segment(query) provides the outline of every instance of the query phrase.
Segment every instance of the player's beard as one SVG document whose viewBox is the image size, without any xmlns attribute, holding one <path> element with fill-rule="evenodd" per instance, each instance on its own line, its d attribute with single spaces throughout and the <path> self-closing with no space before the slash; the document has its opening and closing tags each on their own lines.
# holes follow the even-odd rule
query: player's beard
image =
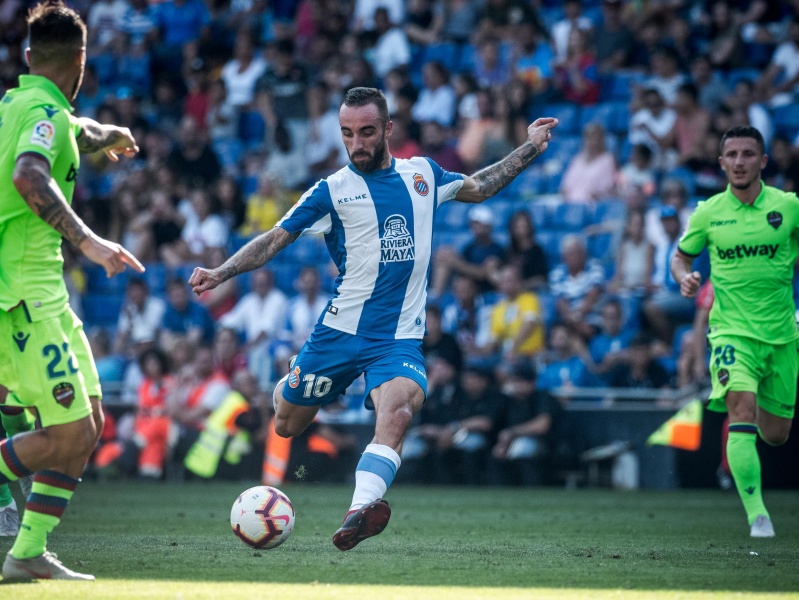
<svg viewBox="0 0 799 600">
<path fill-rule="evenodd" d="M 363 162 L 355 162 L 359 159 L 349 155 L 351 161 L 358 171 L 365 173 L 370 173 L 380 168 L 386 156 L 387 145 L 384 139 L 384 142 L 377 146 L 372 156 L 368 159 L 365 157 L 359 160 Z"/>
<path fill-rule="evenodd" d="M 732 187 L 738 190 L 746 190 L 750 188 L 754 184 L 761 180 L 761 173 L 759 170 L 756 175 L 744 184 L 737 184 L 730 182 Z"/>
</svg>

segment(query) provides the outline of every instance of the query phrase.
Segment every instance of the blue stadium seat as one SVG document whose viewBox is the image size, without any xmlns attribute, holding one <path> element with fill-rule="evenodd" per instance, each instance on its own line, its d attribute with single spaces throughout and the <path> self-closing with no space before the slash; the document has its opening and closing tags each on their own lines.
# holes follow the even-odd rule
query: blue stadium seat
<svg viewBox="0 0 799 600">
<path fill-rule="evenodd" d="M 753 82 L 758 80 L 761 74 L 760 70 L 753 68 L 736 68 L 738 69 L 733 69 L 727 74 L 726 83 L 731 93 L 738 82 L 746 80 Z"/>
<path fill-rule="evenodd" d="M 265 140 L 266 126 L 262 116 L 259 112 L 253 111 L 245 111 L 240 114 L 238 128 L 239 137 L 245 146 L 253 146 L 263 144 Z"/>
<path fill-rule="evenodd" d="M 460 55 L 460 49 L 457 44 L 449 42 L 444 42 L 436 44 L 432 44 L 425 47 L 422 58 L 422 64 L 434 61 L 442 63 L 447 69 L 451 73 L 457 72 L 458 68 L 458 63 Z"/>
<path fill-rule="evenodd" d="M 456 71 L 460 73 L 471 72 L 474 70 L 476 63 L 476 58 L 477 52 L 475 46 L 469 43 L 462 45 L 458 61 L 458 65 Z"/>
<path fill-rule="evenodd" d="M 533 114 L 531 114 L 531 118 L 537 118 L 542 115 L 558 118 L 559 122 L 557 133 L 561 135 L 568 134 L 580 133 L 580 108 L 577 104 L 563 103 L 561 104 L 551 104 L 547 105 L 542 109 L 535 109 Z"/>
<path fill-rule="evenodd" d="M 645 81 L 646 75 L 635 72 L 628 72 L 626 73 L 617 73 L 604 81 L 604 87 L 602 91 L 602 97 L 611 100 L 629 101 L 631 97 L 631 93 L 633 86 L 640 85 Z"/>
<path fill-rule="evenodd" d="M 551 225 L 552 211 L 551 206 L 543 202 L 531 202 L 527 204 L 527 210 L 531 213 L 536 230 L 539 231 L 547 229 Z"/>
<path fill-rule="evenodd" d="M 327 256 L 327 251 L 323 241 L 320 237 L 310 235 L 301 237 L 287 247 L 280 253 L 283 263 L 293 263 L 297 265 L 303 265 L 307 264 L 314 265 Z"/>
<path fill-rule="evenodd" d="M 783 106 L 777 107 L 773 109 L 773 120 L 775 129 L 778 133 L 783 132 L 787 133 L 791 140 L 799 130 L 799 104 L 793 103 Z"/>
<path fill-rule="evenodd" d="M 608 221 L 619 221 L 624 219 L 626 214 L 626 206 L 624 201 L 616 199 L 609 199 L 597 203 L 594 212 L 594 216 L 593 220 L 594 224 L 598 224 Z"/>
<path fill-rule="evenodd" d="M 462 231 L 435 231 L 433 238 L 433 243 L 434 251 L 443 246 L 447 246 L 459 251 L 472 239 L 472 234 L 468 231 L 460 230 Z"/>
<path fill-rule="evenodd" d="M 542 317 L 547 327 L 551 326 L 557 319 L 556 300 L 552 294 L 548 292 L 540 292 L 536 294 L 541 305 Z"/>
<path fill-rule="evenodd" d="M 561 232 L 549 230 L 536 232 L 536 239 L 538 243 L 542 248 L 547 258 L 547 262 L 551 270 L 551 268 L 560 263 L 560 240 L 562 236 Z"/>
<path fill-rule="evenodd" d="M 548 147 L 544 160 L 556 160 L 562 164 L 564 170 L 572 158 L 580 151 L 582 143 L 582 137 L 579 135 L 564 135 L 558 138 Z"/>
<path fill-rule="evenodd" d="M 167 279 L 170 277 L 164 264 L 160 263 L 151 263 L 146 266 L 146 270 L 144 274 L 144 278 L 149 288 L 151 293 L 158 295 L 162 295 L 166 289 Z"/>
<path fill-rule="evenodd" d="M 455 201 L 450 201 L 443 204 L 436 212 L 435 219 L 436 227 L 438 231 L 450 231 L 454 232 L 463 231 L 468 227 L 468 212 L 473 207 L 469 204 Z"/>
<path fill-rule="evenodd" d="M 556 206 L 551 223 L 551 227 L 560 231 L 579 231 L 592 222 L 593 216 L 592 208 L 587 204 L 562 203 Z"/>
<path fill-rule="evenodd" d="M 87 277 L 87 291 L 91 294 L 115 294 L 124 293 L 131 271 L 127 270 L 111 278 L 108 278 L 104 269 L 100 265 L 90 264 L 85 269 Z"/>
<path fill-rule="evenodd" d="M 494 226 L 495 230 L 504 229 L 506 228 L 511 214 L 517 210 L 520 206 L 518 202 L 512 199 L 500 198 L 492 198 L 484 204 L 491 209 L 495 216 Z"/>
<path fill-rule="evenodd" d="M 124 300 L 124 294 L 98 294 L 88 293 L 81 298 L 84 314 L 84 318 L 87 328 L 91 326 L 114 326 L 118 321 L 122 304 Z"/>
<path fill-rule="evenodd" d="M 604 262 L 613 260 L 612 250 L 614 234 L 610 233 L 603 233 L 600 234 L 588 236 L 587 243 L 588 252 L 590 257 L 598 259 Z"/>
<path fill-rule="evenodd" d="M 623 296 L 618 298 L 621 305 L 624 325 L 623 324 L 624 329 L 629 329 L 638 330 L 641 326 L 641 306 L 642 302 L 641 298 L 634 296 Z"/>
<path fill-rule="evenodd" d="M 524 200 L 529 200 L 534 198 L 538 195 L 544 193 L 545 189 L 545 180 L 540 166 L 533 166 L 522 172 L 511 184 L 514 188 L 517 197 Z"/>
<path fill-rule="evenodd" d="M 676 179 L 682 182 L 686 190 L 688 197 L 693 196 L 695 193 L 696 186 L 695 173 L 684 167 L 678 167 L 666 173 L 664 179 Z"/>
<path fill-rule="evenodd" d="M 285 265 L 274 265 L 271 270 L 273 271 L 275 278 L 275 286 L 286 294 L 290 296 L 296 295 L 297 291 L 294 286 L 294 283 L 298 276 L 303 265 L 297 264 L 287 264 Z"/>
</svg>

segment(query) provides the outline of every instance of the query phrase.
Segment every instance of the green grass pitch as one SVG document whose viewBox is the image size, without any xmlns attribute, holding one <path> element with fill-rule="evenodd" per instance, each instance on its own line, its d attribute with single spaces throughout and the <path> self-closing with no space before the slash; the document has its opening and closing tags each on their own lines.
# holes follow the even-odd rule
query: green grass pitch
<svg viewBox="0 0 799 600">
<path fill-rule="evenodd" d="M 298 512 L 294 534 L 283 546 L 267 552 L 249 549 L 231 533 L 228 520 L 233 499 L 248 486 L 244 483 L 178 484 L 87 483 L 80 486 L 62 525 L 53 534 L 49 546 L 68 566 L 97 575 L 95 583 L 46 582 L 0 586 L 0 597 L 18 600 L 46 598 L 221 598 L 343 598 L 417 599 L 494 598 L 799 598 L 799 492 L 766 493 L 778 537 L 772 540 L 751 540 L 737 495 L 713 491 L 621 492 L 594 490 L 394 487 L 387 495 L 394 512 L 386 532 L 342 554 L 330 542 L 352 495 L 350 487 L 307 484 L 283 486 Z M 10 548 L 11 540 L 1 540 L 0 552 Z"/>
</svg>

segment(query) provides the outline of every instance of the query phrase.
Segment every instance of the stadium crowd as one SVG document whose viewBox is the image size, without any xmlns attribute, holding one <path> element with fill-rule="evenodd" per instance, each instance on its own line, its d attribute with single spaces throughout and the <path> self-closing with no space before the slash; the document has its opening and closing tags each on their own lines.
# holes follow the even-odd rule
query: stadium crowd
<svg viewBox="0 0 799 600">
<path fill-rule="evenodd" d="M 269 229 L 312 183 L 349 163 L 338 126 L 338 102 L 351 86 L 377 86 L 385 92 L 394 124 L 390 150 L 396 158 L 427 155 L 448 171 L 471 172 L 492 163 L 525 140 L 527 124 L 537 116 L 557 116 L 561 121 L 546 155 L 497 197 L 477 207 L 448 202 L 438 212 L 425 342 L 429 396 L 403 452 L 404 477 L 481 484 L 473 477 L 491 472 L 502 482 L 540 482 L 537 459 L 556 443 L 558 411 L 585 388 L 683 389 L 700 386 L 708 375 L 701 325 L 694 327 L 695 304 L 681 297 L 667 266 L 694 205 L 727 185 L 717 162 L 720 135 L 734 124 L 750 124 L 762 131 L 771 158 L 764 174 L 767 184 L 799 192 L 799 1 L 772 0 L 629 2 L 622 0 L 163 0 L 73 0 L 89 26 L 88 63 L 76 113 L 130 128 L 142 149 L 137 157 L 111 166 L 101 153 L 83 158 L 73 206 L 98 234 L 120 242 L 149 266 L 143 278 L 127 274 L 110 279 L 65 244 L 65 271 L 73 307 L 85 321 L 108 401 L 137 407 L 107 430 L 99 469 L 117 463 L 134 447 L 133 471 L 160 479 L 168 456 L 184 457 L 233 389 L 253 406 L 223 426 L 233 440 L 261 444 L 268 432 L 269 393 L 325 308 L 335 277 L 323 240 L 304 236 L 262 270 L 238 277 L 194 299 L 186 283 L 194 265 L 217 266 L 251 237 Z M 6 0 L 0 9 L 0 87 L 14 87 L 24 66 L 27 0 Z M 356 389 L 337 407 L 324 411 L 303 449 L 333 459 L 354 445 L 342 423 L 366 418 Z M 245 450 L 224 454 L 234 465 Z M 707 276 L 707 260 L 696 265 Z"/>
</svg>

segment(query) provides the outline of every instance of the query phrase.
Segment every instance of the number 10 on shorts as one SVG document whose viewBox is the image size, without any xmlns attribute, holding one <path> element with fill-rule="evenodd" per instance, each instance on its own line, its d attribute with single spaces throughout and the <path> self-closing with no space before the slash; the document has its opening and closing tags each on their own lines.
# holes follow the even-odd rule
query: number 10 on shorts
<svg viewBox="0 0 799 600">
<path fill-rule="evenodd" d="M 318 377 L 314 374 L 307 374 L 303 377 L 303 381 L 305 384 L 303 397 L 308 398 L 312 396 L 319 398 L 323 397 L 330 391 L 333 382 L 330 378 L 323 376 Z"/>
</svg>

